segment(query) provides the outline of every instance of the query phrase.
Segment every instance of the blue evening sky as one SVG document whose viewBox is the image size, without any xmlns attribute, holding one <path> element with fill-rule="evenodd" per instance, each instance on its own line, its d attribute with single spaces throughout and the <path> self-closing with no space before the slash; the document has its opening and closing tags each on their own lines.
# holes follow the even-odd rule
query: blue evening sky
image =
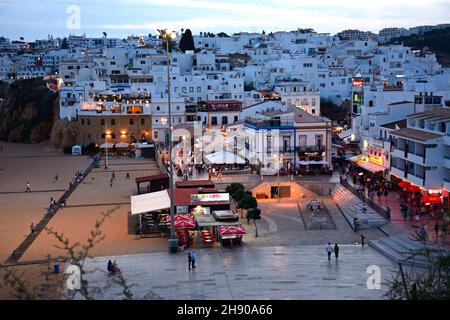
<svg viewBox="0 0 450 320">
<path fill-rule="evenodd" d="M 233 0 L 0 0 L 0 36 L 5 36 L 13 40 L 22 36 L 27 40 L 42 39 L 51 33 L 54 37 L 72 34 L 102 37 L 104 31 L 111 37 L 125 37 L 130 34 L 139 35 L 155 34 L 157 28 L 169 28 L 178 31 L 182 28 L 190 28 L 194 34 L 204 31 L 216 33 L 222 31 L 229 33 L 242 31 L 253 32 L 284 30 L 288 31 L 300 28 L 312 28 L 319 32 L 328 32 L 333 34 L 344 29 L 357 28 L 361 30 L 377 32 L 382 28 L 395 26 L 404 27 L 450 23 L 450 0 L 444 0 L 285 0 L 281 1 L 269 0 L 247 0 L 243 1 Z M 73 7 L 80 10 L 80 28 L 74 28 L 73 17 Z"/>
</svg>

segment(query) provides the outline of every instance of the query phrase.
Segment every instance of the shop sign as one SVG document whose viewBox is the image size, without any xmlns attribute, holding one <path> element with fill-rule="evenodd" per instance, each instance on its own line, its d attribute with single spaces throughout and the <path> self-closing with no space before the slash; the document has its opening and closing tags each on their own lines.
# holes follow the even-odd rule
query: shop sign
<svg viewBox="0 0 450 320">
<path fill-rule="evenodd" d="M 369 159 L 370 161 L 375 163 L 378 164 L 382 165 L 383 161 L 382 162 L 382 157 L 370 156 L 369 155 Z"/>
<path fill-rule="evenodd" d="M 229 202 L 229 194 L 227 193 L 211 193 L 209 194 L 195 194 L 191 195 L 191 202 Z"/>
<path fill-rule="evenodd" d="M 352 85 L 358 87 L 362 87 L 364 83 L 364 79 L 355 79 L 355 77 L 352 81 Z"/>
</svg>

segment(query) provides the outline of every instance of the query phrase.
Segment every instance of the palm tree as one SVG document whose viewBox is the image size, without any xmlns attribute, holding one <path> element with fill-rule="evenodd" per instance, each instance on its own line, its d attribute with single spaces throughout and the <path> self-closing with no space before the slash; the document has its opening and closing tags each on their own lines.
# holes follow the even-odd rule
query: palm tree
<svg viewBox="0 0 450 320">
<path fill-rule="evenodd" d="M 168 50 L 170 52 L 178 50 L 176 41 L 174 41 L 172 37 L 173 33 L 170 32 L 166 29 L 158 29 L 159 36 L 158 37 L 161 41 L 160 48 L 164 51 Z M 167 46 L 168 43 L 168 47 Z"/>
</svg>

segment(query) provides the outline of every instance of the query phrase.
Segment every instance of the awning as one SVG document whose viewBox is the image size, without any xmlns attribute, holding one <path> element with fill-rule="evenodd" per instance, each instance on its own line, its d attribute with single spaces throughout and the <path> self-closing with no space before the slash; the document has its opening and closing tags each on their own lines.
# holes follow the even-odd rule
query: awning
<svg viewBox="0 0 450 320">
<path fill-rule="evenodd" d="M 191 215 L 187 214 L 176 214 L 174 218 L 174 223 L 175 229 L 194 229 L 196 226 L 196 222 Z M 167 218 L 167 222 L 171 222 L 171 218 L 169 215 Z"/>
<path fill-rule="evenodd" d="M 236 235 L 242 235 L 246 234 L 246 231 L 244 227 L 240 226 L 221 226 L 217 228 L 219 235 L 223 236 Z"/>
<path fill-rule="evenodd" d="M 351 136 L 353 129 L 348 129 L 338 134 L 339 138 L 342 139 L 346 138 L 347 137 Z"/>
<path fill-rule="evenodd" d="M 131 196 L 131 214 L 138 214 L 155 211 L 166 209 L 170 208 L 170 198 L 166 190 L 155 192 L 135 196 Z"/>
<path fill-rule="evenodd" d="M 440 196 L 436 195 L 428 195 L 421 198 L 421 202 L 425 204 L 440 204 L 442 201 Z"/>
<path fill-rule="evenodd" d="M 107 149 L 111 149 L 115 146 L 111 143 L 104 143 L 103 145 L 102 143 L 99 147 L 100 149 L 104 149 L 109 148 Z"/>
<path fill-rule="evenodd" d="M 410 182 L 406 181 L 402 181 L 398 183 L 398 186 L 402 188 L 406 188 L 410 186 L 411 185 Z"/>
<path fill-rule="evenodd" d="M 115 148 L 128 148 L 129 146 L 129 144 L 128 143 L 124 143 L 123 142 L 115 144 Z"/>
<path fill-rule="evenodd" d="M 352 162 L 356 162 L 364 159 L 365 158 L 364 155 L 360 154 L 359 155 L 351 156 L 348 158 L 346 158 L 346 160 Z"/>
<path fill-rule="evenodd" d="M 381 166 L 369 161 L 359 161 L 355 163 L 362 168 L 373 173 L 384 171 L 386 169 L 382 166 Z"/>
<path fill-rule="evenodd" d="M 418 186 L 412 185 L 410 185 L 406 187 L 410 192 L 418 192 L 422 189 Z"/>
<path fill-rule="evenodd" d="M 322 161 L 299 161 L 298 163 L 301 165 L 325 165 L 329 163 L 326 161 L 320 160 Z"/>
<path fill-rule="evenodd" d="M 229 152 L 225 152 L 221 151 L 222 152 L 218 152 L 211 154 L 209 154 L 205 156 L 205 160 L 211 164 L 245 164 L 245 160 L 243 159 L 239 156 Z"/>
</svg>

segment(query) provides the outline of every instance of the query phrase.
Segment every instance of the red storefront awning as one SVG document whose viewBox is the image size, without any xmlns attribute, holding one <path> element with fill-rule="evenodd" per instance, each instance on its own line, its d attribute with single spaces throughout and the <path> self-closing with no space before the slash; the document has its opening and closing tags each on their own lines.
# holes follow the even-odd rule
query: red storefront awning
<svg viewBox="0 0 450 320">
<path fill-rule="evenodd" d="M 408 182 L 406 181 L 402 181 L 398 183 L 398 186 L 402 188 L 407 188 L 412 185 Z"/>
<path fill-rule="evenodd" d="M 221 226 L 217 228 L 219 235 L 223 236 L 238 235 L 242 235 L 246 234 L 246 231 L 244 227 L 240 226 Z"/>
<path fill-rule="evenodd" d="M 411 185 L 406 188 L 411 192 L 418 192 L 420 191 L 420 187 L 413 185 Z"/>
<path fill-rule="evenodd" d="M 427 203 L 430 204 L 440 204 L 442 201 L 440 196 L 436 195 L 428 195 L 421 198 L 421 202 L 425 204 Z"/>
</svg>

